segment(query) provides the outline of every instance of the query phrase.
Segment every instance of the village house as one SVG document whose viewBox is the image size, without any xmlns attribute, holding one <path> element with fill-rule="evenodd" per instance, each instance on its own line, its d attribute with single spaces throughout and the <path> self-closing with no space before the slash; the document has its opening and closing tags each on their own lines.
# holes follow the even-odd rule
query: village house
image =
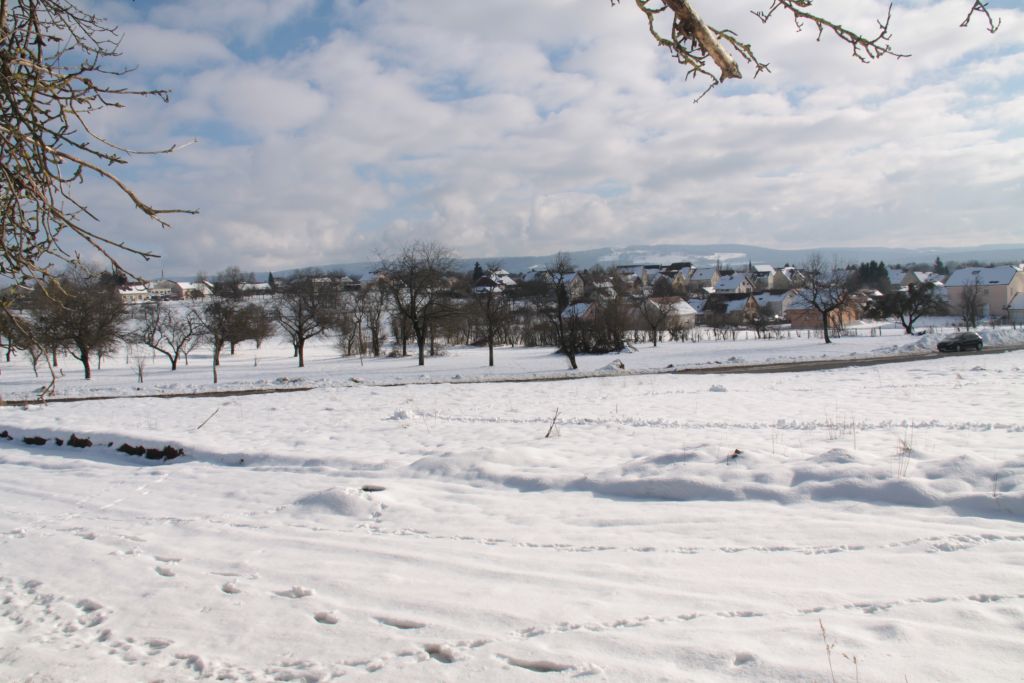
<svg viewBox="0 0 1024 683">
<path fill-rule="evenodd" d="M 563 309 L 560 315 L 564 321 L 578 321 L 591 322 L 596 318 L 597 308 L 595 304 L 587 302 L 578 302 L 570 305 Z"/>
<path fill-rule="evenodd" d="M 964 268 L 954 271 L 945 283 L 950 303 L 955 313 L 963 313 L 964 293 L 968 288 L 977 288 L 979 297 L 979 314 L 981 318 L 1000 318 L 1007 317 L 1010 303 L 1016 296 L 1024 291 L 1024 271 L 1015 266 L 1008 265 L 988 268 Z"/>
<path fill-rule="evenodd" d="M 516 282 L 507 271 L 500 269 L 482 275 L 473 285 L 472 290 L 474 294 L 500 293 L 516 286 Z"/>
<path fill-rule="evenodd" d="M 736 272 L 733 273 L 720 275 L 714 288 L 716 293 L 727 294 L 746 294 L 754 291 L 754 285 L 750 278 L 748 273 Z"/>
<path fill-rule="evenodd" d="M 1018 293 L 1013 298 L 1007 308 L 1008 317 L 1008 321 L 1015 326 L 1020 325 L 1024 325 L 1024 293 Z"/>
<path fill-rule="evenodd" d="M 122 301 L 127 304 L 136 304 L 148 302 L 150 299 L 150 293 L 144 284 L 128 284 L 120 287 L 119 291 Z"/>
<path fill-rule="evenodd" d="M 717 266 L 695 268 L 690 274 L 687 284 L 688 288 L 692 290 L 709 288 L 714 289 L 718 284 L 721 274 Z"/>
<path fill-rule="evenodd" d="M 214 288 L 211 282 L 201 280 L 194 282 L 182 282 L 176 283 L 182 288 L 182 298 L 188 300 L 202 299 L 213 296 Z"/>
<path fill-rule="evenodd" d="M 807 301 L 798 295 L 793 300 L 786 311 L 786 316 L 793 329 L 822 329 L 822 314 Z M 829 327 L 833 330 L 843 329 L 847 325 L 859 319 L 860 313 L 859 305 L 851 301 L 829 312 Z"/>
<path fill-rule="evenodd" d="M 182 287 L 179 283 L 164 279 L 151 282 L 145 284 L 151 300 L 158 301 L 179 300 L 183 298 L 183 291 Z"/>
</svg>

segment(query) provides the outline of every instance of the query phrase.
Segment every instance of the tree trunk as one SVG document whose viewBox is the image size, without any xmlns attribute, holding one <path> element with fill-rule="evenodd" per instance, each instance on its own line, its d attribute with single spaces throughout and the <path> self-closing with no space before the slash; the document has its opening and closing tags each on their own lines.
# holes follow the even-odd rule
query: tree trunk
<svg viewBox="0 0 1024 683">
<path fill-rule="evenodd" d="M 493 336 L 489 337 L 488 338 L 489 364 L 490 368 L 494 366 L 494 343 Z"/>
<path fill-rule="evenodd" d="M 297 353 L 298 359 L 298 364 L 299 368 L 304 367 L 304 340 L 300 339 L 296 346 Z"/>
<path fill-rule="evenodd" d="M 418 366 L 425 366 L 425 358 L 426 336 L 425 334 L 417 333 L 418 357 Z"/>
<path fill-rule="evenodd" d="M 829 311 L 822 311 L 823 328 L 824 336 L 824 340 L 826 344 L 831 343 L 831 340 L 829 336 Z"/>
</svg>

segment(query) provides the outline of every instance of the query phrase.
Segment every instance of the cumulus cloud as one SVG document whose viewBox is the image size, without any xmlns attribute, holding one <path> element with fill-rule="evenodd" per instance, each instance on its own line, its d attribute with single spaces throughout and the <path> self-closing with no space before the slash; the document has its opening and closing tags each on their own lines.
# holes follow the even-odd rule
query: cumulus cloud
<svg viewBox="0 0 1024 683">
<path fill-rule="evenodd" d="M 1021 11 L 998 9 L 1004 27 L 993 37 L 979 27 L 958 28 L 966 7 L 958 1 L 899 3 L 893 21 L 894 42 L 915 57 L 865 65 L 850 59 L 846 46 L 776 19 L 763 27 L 742 3 L 714 3 L 712 19 L 754 41 L 774 73 L 723 85 L 694 106 L 701 89 L 648 36 L 643 16 L 625 3 L 614 8 L 587 0 L 454 0 L 442 3 L 295 0 L 282 3 L 175 3 L 132 18 L 142 75 L 176 90 L 171 106 L 133 106 L 110 120 L 104 130 L 157 131 L 161 139 L 199 137 L 200 143 L 172 156 L 135 165 L 132 178 L 164 204 L 201 208 L 200 218 L 180 220 L 161 243 L 165 269 L 186 273 L 237 264 L 246 269 L 265 270 L 372 258 L 377 251 L 408 239 L 438 239 L 467 256 L 487 257 L 646 242 L 747 242 L 770 246 L 957 244 L 969 228 L 975 242 L 1012 241 L 1022 207 L 1024 102 L 1013 87 L 1024 69 Z M 888 5 L 874 0 L 850 0 L 835 11 L 869 31 Z M 130 212 L 113 208 L 106 224 L 127 236 L 141 219 Z M 312 13 L 330 10 L 331 29 L 305 27 L 317 40 L 294 40 Z M 225 47 L 242 41 L 258 47 L 232 53 Z M 262 16 L 241 16 L 240 4 Z"/>
<path fill-rule="evenodd" d="M 192 67 L 198 65 L 209 65 L 233 61 L 234 56 L 220 41 L 208 34 L 159 27 L 151 24 L 140 23 L 122 26 L 123 37 L 121 49 L 125 55 L 130 55 L 131 60 L 145 65 L 147 69 L 154 69 L 172 67 Z"/>
<path fill-rule="evenodd" d="M 263 38 L 275 28 L 311 10 L 316 4 L 316 0 L 239 0 L 224 2 L 211 2 L 207 0 L 177 0 L 179 1 L 159 3 L 151 12 L 151 19 L 157 24 L 187 30 L 210 32 L 252 43 Z"/>
<path fill-rule="evenodd" d="M 265 135 L 301 128 L 309 124 L 325 113 L 328 105 L 327 99 L 308 84 L 298 79 L 290 79 L 274 73 L 263 67 L 247 66 L 206 71 L 190 82 L 181 115 L 187 117 L 189 108 L 194 112 L 201 112 L 222 122 L 229 122 L 232 127 L 261 135 Z"/>
</svg>

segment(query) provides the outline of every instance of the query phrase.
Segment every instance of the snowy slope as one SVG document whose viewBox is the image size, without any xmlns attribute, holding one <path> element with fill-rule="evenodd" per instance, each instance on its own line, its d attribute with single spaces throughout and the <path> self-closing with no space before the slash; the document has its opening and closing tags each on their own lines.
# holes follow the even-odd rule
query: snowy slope
<svg viewBox="0 0 1024 683">
<path fill-rule="evenodd" d="M 485 368 L 486 350 L 459 348 L 419 369 L 407 359 L 337 359 L 325 344 L 301 372 L 281 347 L 244 348 L 222 369 L 223 387 L 309 386 L 299 393 L 197 398 L 133 398 L 0 408 L 0 424 L 16 439 L 0 443 L 0 681 L 325 680 L 373 673 L 382 680 L 830 680 L 823 624 L 837 680 L 1018 680 L 1024 665 L 1024 441 L 1023 352 L 957 355 L 892 365 L 801 373 L 706 375 L 611 375 L 556 382 L 449 383 L 499 374 L 520 377 L 563 373 L 562 360 L 546 350 L 499 350 L 494 371 Z M 844 338 L 832 346 L 806 339 L 665 344 L 618 357 L 632 370 L 849 355 L 908 354 L 927 349 L 928 337 Z M 154 363 L 140 387 L 130 363 L 109 361 L 89 385 L 67 373 L 57 384 L 61 396 L 209 390 L 208 369 L 197 354 L 191 365 L 173 374 Z M 184 447 L 186 456 L 162 463 L 117 452 L 120 443 Z M 5 397 L 29 393 L 36 378 L 19 362 L 1 367 Z M 74 432 L 96 444 L 80 450 L 54 444 Z M 1021 340 L 1013 331 L 986 338 L 989 346 Z M 42 447 L 20 442 L 30 434 L 49 439 Z M 585 358 L 594 372 L 611 359 Z"/>
</svg>

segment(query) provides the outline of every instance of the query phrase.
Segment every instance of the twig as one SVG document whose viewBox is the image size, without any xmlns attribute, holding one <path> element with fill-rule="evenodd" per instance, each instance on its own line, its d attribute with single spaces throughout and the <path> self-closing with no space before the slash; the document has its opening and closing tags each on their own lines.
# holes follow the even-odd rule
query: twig
<svg viewBox="0 0 1024 683">
<path fill-rule="evenodd" d="M 548 430 L 544 438 L 551 438 L 552 434 L 556 427 L 556 423 L 558 418 L 559 413 L 559 409 L 557 407 Z"/>
<path fill-rule="evenodd" d="M 829 643 L 826 630 L 821 619 L 819 617 L 819 624 L 826 652 L 830 676 L 832 683 L 836 682 L 831 655 L 836 644 L 835 642 Z"/>
<path fill-rule="evenodd" d="M 197 427 L 196 427 L 194 431 L 197 431 L 207 424 L 219 411 L 219 406 L 212 414 Z"/>
</svg>

